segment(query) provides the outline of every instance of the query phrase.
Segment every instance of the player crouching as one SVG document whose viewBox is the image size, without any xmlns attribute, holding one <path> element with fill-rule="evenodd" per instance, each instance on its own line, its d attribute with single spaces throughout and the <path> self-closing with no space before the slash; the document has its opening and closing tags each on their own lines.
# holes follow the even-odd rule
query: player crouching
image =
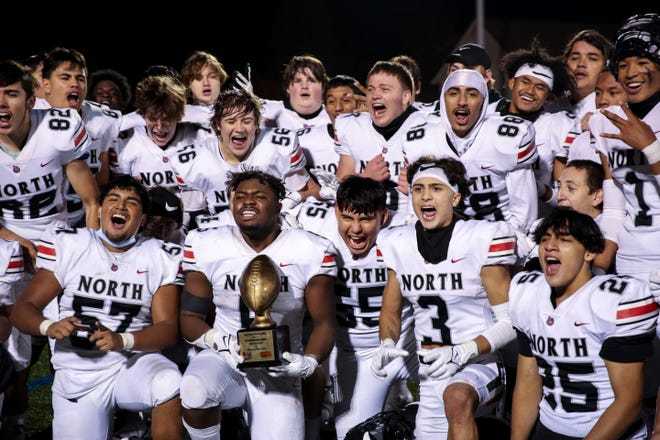
<svg viewBox="0 0 660 440">
<path fill-rule="evenodd" d="M 181 376 L 175 364 L 156 352 L 176 342 L 178 299 L 174 282 L 179 269 L 181 248 L 160 240 L 143 238 L 139 233 L 149 207 L 147 191 L 132 177 L 122 176 L 110 183 L 101 198 L 100 229 L 52 229 L 46 232 L 38 244 L 37 273 L 19 298 L 11 317 L 14 325 L 24 332 L 34 335 L 46 335 L 56 340 L 52 361 L 55 371 L 52 400 L 54 413 L 53 437 L 59 439 L 107 439 L 110 433 L 113 407 L 136 411 L 152 410 L 152 439 L 180 439 L 180 405 L 178 397 Z M 54 322 L 44 318 L 41 310 L 52 300 L 59 296 L 59 321 Z"/>
<path fill-rule="evenodd" d="M 658 313 L 657 307 L 647 284 L 627 276 L 609 275 L 593 276 L 591 268 L 594 257 L 604 249 L 604 240 L 598 226 L 591 217 L 571 210 L 560 209 L 544 219 L 535 232 L 535 240 L 539 244 L 540 264 L 543 272 L 521 272 L 512 279 L 509 295 L 512 322 L 518 334 L 519 350 L 517 377 L 513 400 L 512 439 L 535 439 L 571 440 L 580 438 L 637 439 L 648 438 L 639 413 L 642 397 L 644 361 L 651 355 Z"/>
</svg>

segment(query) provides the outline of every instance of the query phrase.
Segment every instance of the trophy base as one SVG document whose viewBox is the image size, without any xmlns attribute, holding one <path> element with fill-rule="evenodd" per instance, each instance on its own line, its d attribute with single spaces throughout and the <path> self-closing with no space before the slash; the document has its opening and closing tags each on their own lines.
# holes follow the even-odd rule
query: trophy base
<svg viewBox="0 0 660 440">
<path fill-rule="evenodd" d="M 289 329 L 286 325 L 267 328 L 252 328 L 239 330 L 237 334 L 238 341 L 240 348 L 240 355 L 244 358 L 244 362 L 237 366 L 241 370 L 248 368 L 267 367 L 282 365 L 281 354 L 290 350 Z"/>
</svg>

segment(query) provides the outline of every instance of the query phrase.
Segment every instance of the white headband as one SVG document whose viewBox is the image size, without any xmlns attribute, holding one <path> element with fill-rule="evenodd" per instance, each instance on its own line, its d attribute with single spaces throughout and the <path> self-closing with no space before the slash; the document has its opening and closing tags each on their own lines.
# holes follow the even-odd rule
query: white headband
<svg viewBox="0 0 660 440">
<path fill-rule="evenodd" d="M 552 70 L 548 67 L 543 65 L 537 64 L 533 64 L 525 63 L 518 69 L 513 78 L 517 78 L 521 76 L 526 75 L 533 77 L 543 82 L 551 89 L 553 88 L 554 76 Z"/>
<path fill-rule="evenodd" d="M 447 186 L 457 193 L 459 192 L 458 186 L 450 184 L 447 176 L 443 169 L 432 163 L 421 165 L 420 167 L 413 177 L 412 181 L 411 186 L 415 184 L 419 179 L 424 178 L 432 178 L 439 181 L 443 184 Z"/>
<path fill-rule="evenodd" d="M 487 85 L 482 75 L 477 71 L 469 69 L 461 69 L 453 72 L 448 76 L 443 87 L 443 91 L 449 90 L 449 88 L 462 86 L 477 89 L 480 93 L 484 98 L 487 94 Z"/>
</svg>

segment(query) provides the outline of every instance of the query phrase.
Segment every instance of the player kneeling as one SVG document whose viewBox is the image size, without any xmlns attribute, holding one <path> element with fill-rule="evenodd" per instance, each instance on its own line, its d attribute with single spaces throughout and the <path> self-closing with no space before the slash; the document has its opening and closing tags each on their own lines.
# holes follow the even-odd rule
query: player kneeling
<svg viewBox="0 0 660 440">
<path fill-rule="evenodd" d="M 646 438 L 646 430 L 640 417 L 644 362 L 651 354 L 658 313 L 657 307 L 647 285 L 628 276 L 607 275 L 593 276 L 591 268 L 594 257 L 604 249 L 604 240 L 599 228 L 592 218 L 571 210 L 559 209 L 544 219 L 535 232 L 535 240 L 539 244 L 540 262 L 543 272 L 521 272 L 513 278 L 509 294 L 512 322 L 518 334 L 519 350 L 517 378 L 513 402 L 512 439 L 527 439 L 533 431 L 532 439 L 570 440 L 583 438 L 634 439 Z"/>
<path fill-rule="evenodd" d="M 17 301 L 11 317 L 14 325 L 24 332 L 34 335 L 45 335 L 56 339 L 52 362 L 56 372 L 53 387 L 53 437 L 57 439 L 108 439 L 114 406 L 132 411 L 152 410 L 152 436 L 155 440 L 180 438 L 180 405 L 178 397 L 181 376 L 175 364 L 156 352 L 175 343 L 177 335 L 177 290 L 174 283 L 180 264 L 181 248 L 175 245 L 141 237 L 138 231 L 145 222 L 149 204 L 148 195 L 140 183 L 128 176 L 123 176 L 110 183 L 101 198 L 100 229 L 51 229 L 44 235 L 38 245 L 37 273 Z M 59 321 L 55 322 L 45 319 L 41 311 L 52 300 L 59 296 Z"/>
<path fill-rule="evenodd" d="M 515 264 L 515 239 L 512 229 L 506 223 L 459 219 L 453 212 L 467 192 L 469 184 L 465 176 L 465 167 L 455 159 L 422 159 L 411 165 L 408 173 L 414 211 L 420 221 L 381 232 L 377 242 L 388 270 L 388 278 L 384 292 L 379 324 L 381 344 L 374 358 L 374 366 L 380 367 L 400 356 L 402 352 L 393 345 L 401 335 L 401 312 L 405 299 L 412 303 L 414 312 L 414 328 L 420 360 L 420 404 L 416 419 L 416 438 L 420 440 L 433 439 L 475 439 L 478 435 L 474 418 L 478 410 L 495 401 L 501 394 L 503 387 L 503 368 L 495 351 L 515 337 L 508 314 L 507 294 L 510 278 L 508 266 Z"/>
</svg>

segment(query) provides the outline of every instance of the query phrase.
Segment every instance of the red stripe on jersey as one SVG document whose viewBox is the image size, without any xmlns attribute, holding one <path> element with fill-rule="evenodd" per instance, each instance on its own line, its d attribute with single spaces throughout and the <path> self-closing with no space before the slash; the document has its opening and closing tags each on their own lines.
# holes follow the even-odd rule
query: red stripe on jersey
<svg viewBox="0 0 660 440">
<path fill-rule="evenodd" d="M 526 147 L 523 147 L 523 149 L 519 149 L 517 157 L 519 162 L 520 161 L 524 159 L 528 157 L 535 150 L 535 146 L 534 142 L 530 142 Z"/>
<path fill-rule="evenodd" d="M 301 149 L 296 149 L 296 151 L 291 155 L 290 162 L 292 165 L 296 164 L 300 161 L 302 157 L 302 152 L 299 150 Z"/>
<path fill-rule="evenodd" d="M 378 247 L 376 250 L 376 256 L 378 257 L 382 257 L 382 253 Z"/>
<path fill-rule="evenodd" d="M 564 142 L 566 144 L 572 144 L 575 138 L 575 136 L 568 135 L 565 139 Z"/>
<path fill-rule="evenodd" d="M 335 256 L 331 254 L 326 254 L 323 259 L 322 264 L 335 263 Z"/>
<path fill-rule="evenodd" d="M 9 266 L 8 264 L 8 269 L 13 269 L 22 268 L 23 266 L 23 261 L 21 258 L 20 260 L 10 261 Z"/>
<path fill-rule="evenodd" d="M 47 247 L 43 245 L 38 245 L 37 248 L 38 253 L 42 253 L 46 255 L 52 256 L 56 256 L 56 252 L 54 248 Z"/>
<path fill-rule="evenodd" d="M 489 248 L 489 252 L 500 252 L 504 251 L 513 250 L 514 246 L 514 242 L 510 240 L 510 242 L 491 244 Z"/>
<path fill-rule="evenodd" d="M 653 302 L 646 305 L 617 311 L 617 319 L 625 319 L 633 317 L 638 316 L 644 315 L 655 311 L 657 308 L 657 304 Z"/>
<path fill-rule="evenodd" d="M 181 177 L 177 175 L 176 178 L 177 183 L 181 185 L 183 185 L 185 183 L 182 177 Z"/>
<path fill-rule="evenodd" d="M 84 126 L 83 126 L 76 137 L 74 139 L 74 144 L 77 148 L 79 146 L 81 141 L 85 138 L 86 134 L 87 134 L 85 129 Z"/>
<path fill-rule="evenodd" d="M 184 258 L 191 259 L 195 259 L 194 252 L 191 250 L 184 250 Z"/>
</svg>

